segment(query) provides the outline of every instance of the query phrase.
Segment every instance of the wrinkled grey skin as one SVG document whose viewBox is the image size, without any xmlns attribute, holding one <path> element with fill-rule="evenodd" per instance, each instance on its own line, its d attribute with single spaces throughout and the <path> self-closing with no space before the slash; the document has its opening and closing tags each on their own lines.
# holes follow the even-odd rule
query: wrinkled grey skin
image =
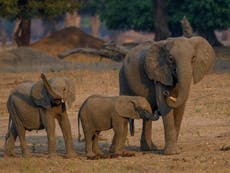
<svg viewBox="0 0 230 173">
<path fill-rule="evenodd" d="M 71 129 L 68 117 L 66 110 L 66 102 L 70 106 L 74 102 L 75 98 L 75 87 L 71 80 L 67 78 L 52 78 L 48 82 L 44 76 L 43 81 L 41 80 L 37 82 L 25 82 L 17 86 L 10 94 L 8 99 L 7 106 L 9 114 L 9 118 L 8 133 L 6 134 L 5 151 L 5 155 L 11 156 L 15 156 L 14 146 L 17 137 L 19 137 L 21 145 L 22 155 L 26 157 L 30 155 L 29 150 L 28 152 L 25 136 L 26 131 L 46 129 L 48 140 L 48 150 L 49 156 L 56 156 L 55 124 L 55 119 L 57 119 L 61 128 L 63 135 L 66 147 L 67 157 L 72 157 L 75 153 L 73 149 L 73 145 L 72 138 Z"/>
<path fill-rule="evenodd" d="M 79 111 L 78 116 L 78 125 L 79 141 L 80 139 L 80 131 L 79 127 L 80 127 L 79 121 L 81 120 L 82 125 L 86 143 L 86 148 L 85 146 L 86 152 L 88 157 L 92 157 L 96 155 L 101 155 L 104 153 L 100 149 L 98 145 L 98 136 L 101 131 L 108 130 L 113 128 L 115 134 L 114 134 L 111 147 L 110 148 L 110 153 L 121 154 L 124 147 L 127 134 L 128 126 L 128 119 L 131 118 L 139 119 L 142 117 L 148 119 L 148 118 L 152 119 L 152 112 L 151 107 L 147 100 L 143 97 L 138 96 L 132 97 L 134 96 L 122 96 L 106 97 L 97 95 L 93 95 L 88 98 L 82 105 Z"/>
<path fill-rule="evenodd" d="M 174 154 L 178 153 L 177 148 L 177 143 L 180 127 L 184 112 L 186 102 L 189 94 L 191 81 L 193 80 L 194 84 L 203 79 L 204 75 L 208 73 L 212 66 L 214 61 L 215 54 L 213 49 L 207 41 L 201 37 L 193 37 L 189 38 L 180 37 L 176 38 L 169 38 L 169 39 L 157 42 L 149 42 L 143 43 L 134 48 L 129 52 L 124 60 L 119 76 L 120 88 L 120 95 L 142 96 L 146 98 L 152 106 L 153 112 L 157 112 L 162 115 L 165 135 L 165 143 L 164 154 Z M 144 119 L 143 124 L 141 140 L 141 150 L 151 150 L 155 147 L 152 142 L 151 138 L 152 134 L 152 125 L 151 121 L 145 121 Z M 131 121 L 131 126 L 132 128 L 133 121 Z"/>
</svg>

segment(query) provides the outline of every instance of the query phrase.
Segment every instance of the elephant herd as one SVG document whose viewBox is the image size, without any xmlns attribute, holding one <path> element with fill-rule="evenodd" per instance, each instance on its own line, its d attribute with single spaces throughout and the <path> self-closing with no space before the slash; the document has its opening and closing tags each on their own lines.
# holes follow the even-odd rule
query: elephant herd
<svg viewBox="0 0 230 173">
<path fill-rule="evenodd" d="M 80 139 L 80 122 L 81 122 L 85 138 L 85 147 L 86 155 L 91 158 L 103 154 L 98 144 L 98 136 L 101 131 L 107 130 L 112 128 L 114 132 L 110 152 L 117 155 L 124 154 L 124 148 L 129 122 L 131 135 L 134 135 L 134 119 L 143 119 L 142 133 L 140 141 L 141 145 L 141 150 L 151 150 L 156 148 L 151 139 L 152 133 L 152 121 L 155 121 L 162 117 L 163 121 L 165 140 L 164 154 L 177 154 L 177 142 L 186 102 L 188 97 L 192 80 L 194 84 L 203 79 L 204 75 L 208 73 L 214 62 L 215 54 L 213 49 L 205 39 L 199 36 L 190 38 L 178 37 L 156 42 L 152 41 L 142 43 L 130 50 L 123 62 L 119 75 L 120 96 L 116 96 L 110 97 L 106 96 L 94 95 L 87 98 L 81 106 L 78 115 L 78 131 Z M 66 149 L 66 157 L 74 157 L 75 153 L 73 146 L 73 142 L 71 129 L 67 111 L 75 100 L 75 87 L 73 82 L 68 78 L 64 78 L 58 77 L 47 80 L 45 75 L 41 73 L 41 80 L 34 82 L 25 82 L 17 86 L 10 94 L 8 98 L 7 105 L 9 117 L 8 131 L 6 135 L 5 148 L 5 155 L 10 156 L 15 156 L 14 145 L 18 136 L 20 140 L 22 155 L 26 157 L 30 155 L 27 146 L 25 136 L 26 131 L 45 129 L 47 133 L 48 143 L 48 153 L 50 157 L 56 155 L 55 124 L 55 119 L 57 119 L 62 131 Z"/>
</svg>

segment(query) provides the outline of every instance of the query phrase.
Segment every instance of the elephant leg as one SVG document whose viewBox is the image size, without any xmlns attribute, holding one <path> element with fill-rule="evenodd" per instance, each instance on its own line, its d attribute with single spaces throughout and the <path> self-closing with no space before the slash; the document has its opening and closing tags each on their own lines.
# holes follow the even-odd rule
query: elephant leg
<svg viewBox="0 0 230 173">
<path fill-rule="evenodd" d="M 85 146 L 86 146 L 85 148 L 86 152 L 86 156 L 89 158 L 91 158 L 95 157 L 95 154 L 93 152 L 93 138 L 95 137 L 93 132 L 88 131 L 84 133 L 85 135 L 85 143 L 86 141 Z"/>
<path fill-rule="evenodd" d="M 173 115 L 174 113 L 174 121 L 176 132 L 176 140 L 178 140 L 179 133 L 180 129 L 183 116 L 185 108 L 185 104 L 184 103 L 181 107 L 174 109 Z"/>
<path fill-rule="evenodd" d="M 143 123 L 142 132 L 140 144 L 141 144 L 141 150 L 144 151 L 148 151 L 154 149 L 156 149 L 156 146 L 153 144 L 151 139 L 152 135 L 152 121 L 148 120 L 147 122 L 147 120 L 143 120 Z"/>
<path fill-rule="evenodd" d="M 128 127 L 128 122 L 126 119 L 124 122 L 124 129 L 122 137 L 121 147 L 122 151 L 123 149 L 122 156 L 127 157 L 135 156 L 135 154 L 131 152 L 127 151 L 124 149 L 126 140 L 127 139 Z"/>
<path fill-rule="evenodd" d="M 93 140 L 93 152 L 97 155 L 103 155 L 104 154 L 101 150 L 98 143 L 99 133 L 101 132 L 96 132 L 94 137 Z"/>
<path fill-rule="evenodd" d="M 110 152 L 113 153 L 118 154 L 122 154 L 122 143 L 121 145 L 122 141 L 122 137 L 120 133 L 121 133 L 121 131 L 119 132 L 115 132 L 113 137 L 112 144 L 110 148 Z"/>
<path fill-rule="evenodd" d="M 27 145 L 25 137 L 25 133 L 26 131 L 22 123 L 19 119 L 20 118 L 16 116 L 12 116 L 12 118 L 14 121 L 12 123 L 13 127 L 12 128 L 16 131 L 18 136 L 19 136 L 20 143 L 23 158 L 24 157 L 29 157 L 30 155 L 30 154 L 27 148 Z M 15 139 L 12 139 L 12 143 L 13 141 Z M 16 135 L 16 134 L 14 135 L 15 137 Z"/>
<path fill-rule="evenodd" d="M 177 135 L 175 126 L 174 121 L 174 117 L 172 109 L 167 115 L 163 116 L 162 117 L 164 126 L 165 140 L 165 144 L 164 153 L 167 154 L 177 154 Z"/>
<path fill-rule="evenodd" d="M 70 158 L 75 156 L 75 153 L 73 147 L 73 142 L 71 128 L 67 113 L 63 113 L 62 116 L 61 116 L 57 118 L 62 131 L 65 143 L 66 151 L 67 154 L 66 157 Z"/>
<path fill-rule="evenodd" d="M 128 130 L 128 122 L 125 121 L 123 127 L 124 127 L 122 137 L 121 147 L 124 148 L 127 136 Z"/>
<path fill-rule="evenodd" d="M 113 128 L 114 132 L 114 134 L 111 147 L 110 148 L 110 152 L 113 153 L 118 154 L 122 154 L 122 152 L 124 145 L 125 140 L 123 139 L 124 133 L 125 128 L 124 125 L 123 121 L 120 120 L 120 118 L 118 119 L 114 119 L 112 123 Z M 126 133 L 127 135 L 127 132 Z"/>
<path fill-rule="evenodd" d="M 42 120 L 45 127 L 47 133 L 48 143 L 48 151 L 49 157 L 53 157 L 57 156 L 56 150 L 56 146 L 55 131 L 55 121 L 54 117 L 50 117 L 52 116 L 48 113 L 44 114 L 42 114 Z"/>
<path fill-rule="evenodd" d="M 25 134 L 26 130 L 24 128 L 20 127 L 20 129 L 18 126 L 17 130 L 21 145 L 21 148 L 23 157 L 29 157 L 30 155 L 30 154 L 27 148 L 27 142 L 26 144 Z"/>
<path fill-rule="evenodd" d="M 10 114 L 10 116 L 9 123 L 11 125 L 11 129 L 12 131 L 10 132 L 16 132 L 13 134 L 13 138 L 15 138 L 15 139 L 13 139 L 11 138 L 13 144 L 15 142 L 16 137 L 16 133 L 18 135 L 20 142 L 21 149 L 23 157 L 29 157 L 30 155 L 30 154 L 27 148 L 27 145 L 25 137 L 25 133 L 26 131 L 24 127 L 23 122 L 19 117 L 20 117 L 20 114 L 18 114 L 18 109 L 16 108 L 18 108 L 15 103 L 12 103 L 12 105 L 11 109 L 8 109 L 8 110 Z M 12 123 L 10 123 L 11 120 L 10 119 L 12 119 Z"/>
<path fill-rule="evenodd" d="M 14 123 L 12 123 L 7 134 L 6 135 L 5 150 L 5 155 L 8 156 L 16 156 L 14 149 L 15 145 L 15 142 L 18 135 Z"/>
</svg>

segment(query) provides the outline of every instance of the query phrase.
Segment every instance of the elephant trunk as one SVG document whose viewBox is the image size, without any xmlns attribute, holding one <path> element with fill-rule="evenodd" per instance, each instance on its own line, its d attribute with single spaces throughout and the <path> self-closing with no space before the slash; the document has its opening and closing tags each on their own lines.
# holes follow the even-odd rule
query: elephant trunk
<svg viewBox="0 0 230 173">
<path fill-rule="evenodd" d="M 190 84 L 192 79 L 192 68 L 190 60 L 183 57 L 183 59 L 181 58 L 180 60 L 176 60 L 177 68 L 178 86 L 178 94 L 176 98 L 175 98 L 171 96 L 167 97 L 167 103 L 170 107 L 175 108 L 179 107 L 180 106 L 185 103 L 188 97 L 190 88 Z"/>
<path fill-rule="evenodd" d="M 145 120 L 150 120 L 155 121 L 159 119 L 159 115 L 155 113 L 153 115 L 152 111 L 151 106 L 146 104 L 146 106 L 141 108 L 137 106 L 136 107 L 136 103 L 131 101 L 131 102 L 133 105 L 135 110 L 139 115 L 139 117 Z M 143 109 L 144 107 L 144 111 Z"/>
<path fill-rule="evenodd" d="M 50 95 L 55 99 L 63 99 L 61 97 L 54 92 L 47 79 L 46 80 L 46 76 L 42 73 L 41 74 L 41 78 L 43 82 L 44 86 L 47 90 Z"/>
</svg>

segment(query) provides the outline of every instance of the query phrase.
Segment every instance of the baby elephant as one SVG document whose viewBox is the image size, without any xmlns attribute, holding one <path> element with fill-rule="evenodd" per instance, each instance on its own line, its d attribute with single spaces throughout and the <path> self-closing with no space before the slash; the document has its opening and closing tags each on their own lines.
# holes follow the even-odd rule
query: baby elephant
<svg viewBox="0 0 230 173">
<path fill-rule="evenodd" d="M 128 124 L 129 118 L 136 119 L 144 118 L 150 120 L 156 120 L 152 114 L 152 110 L 150 105 L 147 100 L 143 97 L 137 96 L 122 96 L 106 97 L 97 95 L 93 95 L 86 99 L 82 105 L 79 111 L 78 116 L 78 126 L 79 140 L 80 138 L 80 119 L 81 121 L 83 130 L 85 137 L 86 145 L 85 150 L 86 148 L 86 153 L 88 158 L 93 158 L 97 155 L 103 155 L 103 153 L 100 149 L 98 143 L 98 136 L 100 131 L 107 130 L 113 128 L 114 134 L 111 147 L 110 148 L 110 152 L 116 155 L 124 154 L 123 150 L 125 143 L 126 138 L 128 129 Z"/>
<path fill-rule="evenodd" d="M 8 131 L 6 135 L 5 150 L 5 155 L 11 156 L 15 156 L 14 146 L 17 137 L 19 137 L 21 145 L 22 153 L 24 157 L 30 156 L 27 146 L 25 135 L 26 131 L 37 130 L 45 129 L 47 133 L 48 143 L 48 148 L 49 156 L 55 156 L 56 154 L 55 124 L 55 119 L 57 119 L 62 131 L 66 147 L 67 157 L 73 157 L 75 154 L 73 147 L 72 135 L 71 134 L 71 129 L 66 108 L 66 103 L 70 107 L 75 99 L 75 88 L 74 84 L 70 79 L 58 77 L 47 80 L 44 74 L 40 74 L 42 79 L 36 82 L 24 82 L 16 87 L 10 94 L 8 99 L 7 106 L 9 114 L 9 120 Z"/>
</svg>

